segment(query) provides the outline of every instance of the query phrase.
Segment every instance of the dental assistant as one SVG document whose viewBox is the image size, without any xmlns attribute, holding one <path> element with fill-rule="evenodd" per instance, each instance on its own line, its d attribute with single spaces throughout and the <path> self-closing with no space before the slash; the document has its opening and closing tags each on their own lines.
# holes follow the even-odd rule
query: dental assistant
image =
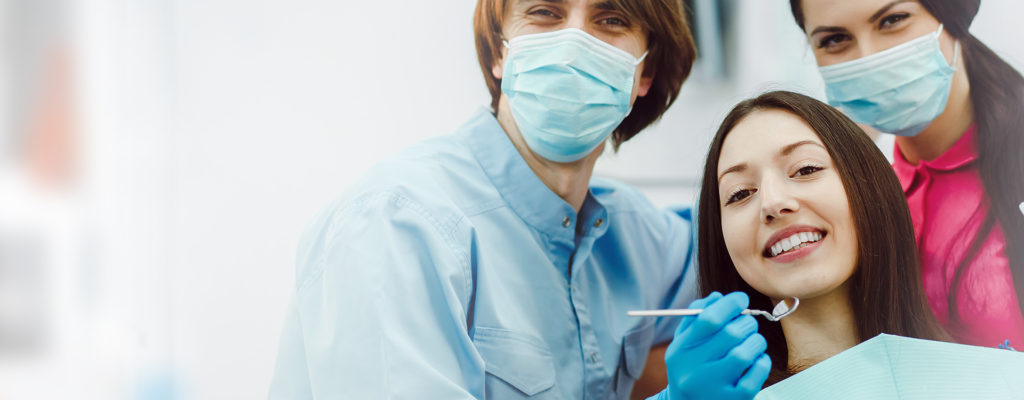
<svg viewBox="0 0 1024 400">
<path fill-rule="evenodd" d="M 994 347 L 1009 339 L 1011 344 L 1024 342 L 1024 215 L 1019 208 L 1024 196 L 1024 77 L 967 31 L 980 6 L 979 0 L 790 0 L 793 15 L 811 43 L 824 81 L 829 102 L 858 122 L 895 136 L 894 168 L 910 206 L 922 268 L 922 278 L 931 307 L 947 331 L 959 342 Z"/>
<path fill-rule="evenodd" d="M 479 62 L 492 97 L 491 109 L 481 110 L 452 135 L 427 140 L 381 162 L 319 215 L 302 239 L 298 253 L 294 298 L 283 331 L 269 398 L 382 399 L 627 399 L 653 345 L 670 341 L 680 319 L 632 318 L 625 313 L 632 309 L 682 307 L 696 297 L 690 221 L 655 207 L 638 192 L 622 184 L 592 177 L 593 168 L 608 139 L 617 147 L 659 118 L 677 96 L 696 55 L 681 2 L 668 0 L 479 0 L 475 9 L 474 26 Z M 701 371 L 688 374 L 699 381 Z"/>
</svg>

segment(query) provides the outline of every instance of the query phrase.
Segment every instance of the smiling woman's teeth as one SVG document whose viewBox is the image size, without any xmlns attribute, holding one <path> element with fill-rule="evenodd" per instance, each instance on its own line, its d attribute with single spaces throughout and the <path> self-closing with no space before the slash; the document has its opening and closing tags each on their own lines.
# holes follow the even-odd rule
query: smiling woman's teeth
<svg viewBox="0 0 1024 400">
<path fill-rule="evenodd" d="M 770 249 L 771 256 L 774 257 L 784 252 L 801 248 L 818 241 L 822 239 L 822 234 L 819 232 L 801 232 L 792 235 L 774 244 Z"/>
</svg>

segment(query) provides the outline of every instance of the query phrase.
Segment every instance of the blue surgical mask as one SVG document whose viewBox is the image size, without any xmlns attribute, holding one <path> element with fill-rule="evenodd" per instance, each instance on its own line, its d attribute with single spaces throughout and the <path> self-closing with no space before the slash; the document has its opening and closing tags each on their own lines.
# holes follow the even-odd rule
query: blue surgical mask
<svg viewBox="0 0 1024 400">
<path fill-rule="evenodd" d="M 947 64 L 939 44 L 939 36 L 943 29 L 941 24 L 937 31 L 877 53 L 847 62 L 819 68 L 826 85 L 826 94 L 830 105 L 841 108 L 853 121 L 869 125 L 880 131 L 902 136 L 915 136 L 923 130 L 944 111 L 951 87 L 954 68 Z M 953 66 L 959 54 L 959 41 L 954 50 Z"/>
<path fill-rule="evenodd" d="M 637 58 L 579 29 L 570 28 L 558 31 L 518 36 L 505 43 L 508 49 L 502 82 L 502 91 L 508 99 L 513 117 L 521 134 L 531 150 L 546 159 L 557 162 L 577 161 L 596 149 L 615 129 L 628 114 L 636 67 L 646 55 Z"/>
</svg>

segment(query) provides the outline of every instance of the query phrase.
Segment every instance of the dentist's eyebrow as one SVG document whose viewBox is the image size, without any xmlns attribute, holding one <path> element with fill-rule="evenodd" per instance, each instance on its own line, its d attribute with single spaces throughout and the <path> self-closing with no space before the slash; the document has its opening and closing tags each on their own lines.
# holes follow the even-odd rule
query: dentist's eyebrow
<svg viewBox="0 0 1024 400">
<path fill-rule="evenodd" d="M 827 151 L 824 146 L 815 141 L 811 140 L 805 140 L 797 142 L 785 146 L 779 151 L 780 156 L 787 156 L 791 153 L 797 148 L 804 145 L 814 145 L 819 147 Z"/>
<path fill-rule="evenodd" d="M 521 6 L 525 4 L 540 3 L 547 3 L 562 4 L 566 2 L 566 0 L 518 0 L 516 3 L 517 6 Z"/>
<path fill-rule="evenodd" d="M 719 175 L 718 179 L 719 183 L 725 175 L 731 173 L 736 173 L 745 171 L 748 167 L 746 163 L 743 163 L 732 166 L 724 171 Z"/>
<path fill-rule="evenodd" d="M 618 11 L 619 9 L 617 6 L 610 1 L 601 1 L 593 6 L 595 9 L 611 11 Z"/>
</svg>

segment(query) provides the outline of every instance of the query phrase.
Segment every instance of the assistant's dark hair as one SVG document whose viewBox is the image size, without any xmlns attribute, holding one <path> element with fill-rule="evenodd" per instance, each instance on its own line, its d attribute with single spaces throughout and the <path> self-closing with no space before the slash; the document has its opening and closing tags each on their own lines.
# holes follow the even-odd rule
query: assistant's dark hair
<svg viewBox="0 0 1024 400">
<path fill-rule="evenodd" d="M 980 0 L 918 0 L 927 11 L 943 24 L 946 31 L 960 42 L 968 80 L 976 132 L 976 146 L 978 150 L 978 169 L 990 211 L 983 221 L 974 242 L 970 245 L 967 255 L 958 267 L 951 283 L 947 301 L 950 326 L 956 328 L 961 325 L 957 302 L 962 275 L 996 225 L 1000 226 L 1007 244 L 1004 251 L 1009 260 L 1020 309 L 1024 313 L 1024 246 L 1011 244 L 1024 243 L 1024 215 L 1019 211 L 1018 204 L 1024 200 L 1024 77 L 968 31 L 980 5 Z M 798 24 L 805 29 L 801 0 L 790 0 L 791 10 Z"/>
<path fill-rule="evenodd" d="M 774 306 L 768 297 L 759 293 L 741 278 L 729 254 L 723 234 L 717 171 L 723 144 L 727 136 L 744 118 L 759 111 L 778 110 L 788 112 L 804 120 L 818 135 L 832 159 L 846 193 L 855 229 L 858 246 L 855 271 L 848 281 L 857 334 L 862 341 L 883 333 L 928 339 L 945 340 L 946 336 L 928 305 L 923 287 L 911 216 L 900 185 L 890 165 L 875 145 L 857 125 L 836 109 L 810 97 L 786 91 L 774 91 L 739 103 L 726 117 L 713 139 L 706 161 L 698 208 L 698 244 L 699 286 L 704 297 L 714 291 L 724 292 L 743 291 L 750 295 L 751 308 L 771 310 Z M 787 345 L 779 324 L 761 324 L 760 331 L 768 341 L 768 353 L 773 362 L 770 384 L 789 376 Z"/>
</svg>

